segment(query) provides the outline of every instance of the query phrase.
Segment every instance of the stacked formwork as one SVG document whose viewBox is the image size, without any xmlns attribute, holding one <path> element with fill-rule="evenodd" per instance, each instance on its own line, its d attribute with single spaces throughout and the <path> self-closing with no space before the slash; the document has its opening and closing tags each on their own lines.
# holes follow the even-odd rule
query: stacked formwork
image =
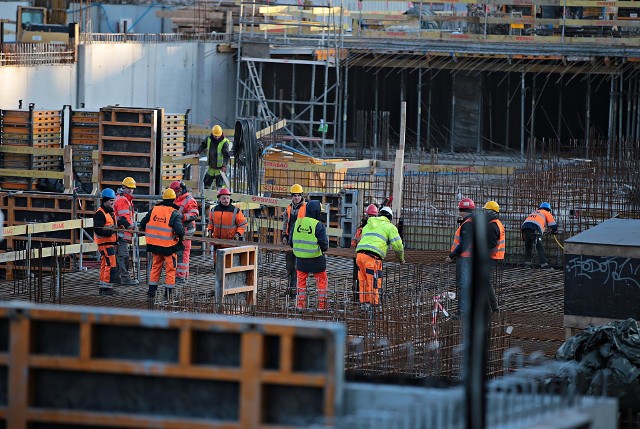
<svg viewBox="0 0 640 429">
<path fill-rule="evenodd" d="M 70 111 L 69 134 L 69 143 L 73 149 L 73 164 L 74 178 L 82 184 L 83 189 L 86 193 L 90 193 L 93 189 L 93 183 L 97 180 L 92 176 L 98 172 L 94 172 L 93 152 L 98 150 L 100 129 L 99 124 L 100 112 L 88 111 L 74 111 Z"/>
</svg>

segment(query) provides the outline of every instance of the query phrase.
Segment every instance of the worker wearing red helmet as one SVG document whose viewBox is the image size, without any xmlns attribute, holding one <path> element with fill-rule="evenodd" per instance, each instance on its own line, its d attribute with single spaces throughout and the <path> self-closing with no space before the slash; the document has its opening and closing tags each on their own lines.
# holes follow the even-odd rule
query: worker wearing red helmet
<svg viewBox="0 0 640 429">
<path fill-rule="evenodd" d="M 362 234 L 362 228 L 366 225 L 369 218 L 378 216 L 378 208 L 374 204 L 370 204 L 366 209 L 365 214 L 362 218 L 362 221 L 357 229 L 355 234 L 351 241 L 351 248 L 356 248 L 361 238 Z"/>
<path fill-rule="evenodd" d="M 450 254 L 446 257 L 445 262 L 450 263 L 456 262 L 456 284 L 458 300 L 458 317 L 463 313 L 463 300 L 462 292 L 468 288 L 470 284 L 471 268 L 471 261 L 473 233 L 473 212 L 475 209 L 475 204 L 471 198 L 463 198 L 458 202 L 459 216 L 458 222 L 460 223 L 455 233 L 453 243 L 450 250 Z"/>
<path fill-rule="evenodd" d="M 221 239 L 226 239 L 241 240 L 246 230 L 247 221 L 241 209 L 231 203 L 231 192 L 226 188 L 221 188 L 217 194 L 218 204 L 211 210 L 209 215 L 208 232 L 211 237 Z"/>
<path fill-rule="evenodd" d="M 185 248 L 177 253 L 177 260 L 176 283 L 185 283 L 189 275 L 190 253 L 192 244 L 191 239 L 195 233 L 196 228 L 195 221 L 199 215 L 198 204 L 191 194 L 184 183 L 180 181 L 173 181 L 169 188 L 174 190 L 176 197 L 174 203 L 179 209 L 182 219 L 184 230 L 184 237 L 182 243 Z"/>
</svg>

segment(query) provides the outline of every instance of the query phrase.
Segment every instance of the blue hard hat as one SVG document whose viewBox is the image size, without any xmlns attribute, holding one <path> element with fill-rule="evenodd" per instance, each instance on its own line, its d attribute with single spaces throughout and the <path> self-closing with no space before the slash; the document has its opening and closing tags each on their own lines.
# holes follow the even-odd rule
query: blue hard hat
<svg viewBox="0 0 640 429">
<path fill-rule="evenodd" d="M 105 199 L 115 199 L 116 197 L 116 195 L 113 189 L 109 188 L 105 188 L 101 193 L 101 197 Z"/>
<path fill-rule="evenodd" d="M 550 203 L 546 202 L 542 202 L 539 207 L 539 209 L 545 209 L 551 211 L 551 207 Z"/>
</svg>

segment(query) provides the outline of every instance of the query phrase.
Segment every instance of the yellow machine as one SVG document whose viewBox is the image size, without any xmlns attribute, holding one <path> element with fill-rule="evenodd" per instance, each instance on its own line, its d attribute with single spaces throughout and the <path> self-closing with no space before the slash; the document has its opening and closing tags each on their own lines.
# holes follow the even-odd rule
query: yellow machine
<svg viewBox="0 0 640 429">
<path fill-rule="evenodd" d="M 53 24 L 49 24 L 47 20 L 47 9 L 43 7 L 26 7 L 18 6 L 17 10 L 16 29 L 16 42 L 25 43 L 69 43 L 69 27 L 65 25 Z"/>
</svg>

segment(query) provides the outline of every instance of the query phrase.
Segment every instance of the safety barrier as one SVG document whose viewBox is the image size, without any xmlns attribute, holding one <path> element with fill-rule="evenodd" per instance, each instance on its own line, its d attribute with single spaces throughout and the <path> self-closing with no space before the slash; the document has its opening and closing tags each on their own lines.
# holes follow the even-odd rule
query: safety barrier
<svg viewBox="0 0 640 429">
<path fill-rule="evenodd" d="M 51 427 L 96 427 L 210 428 L 306 427 L 317 422 L 332 424 L 342 400 L 345 330 L 339 324 L 197 315 L 170 315 L 158 312 L 76 307 L 40 306 L 21 303 L 4 303 L 0 308 L 0 426 L 15 429 L 44 426 Z"/>
</svg>

